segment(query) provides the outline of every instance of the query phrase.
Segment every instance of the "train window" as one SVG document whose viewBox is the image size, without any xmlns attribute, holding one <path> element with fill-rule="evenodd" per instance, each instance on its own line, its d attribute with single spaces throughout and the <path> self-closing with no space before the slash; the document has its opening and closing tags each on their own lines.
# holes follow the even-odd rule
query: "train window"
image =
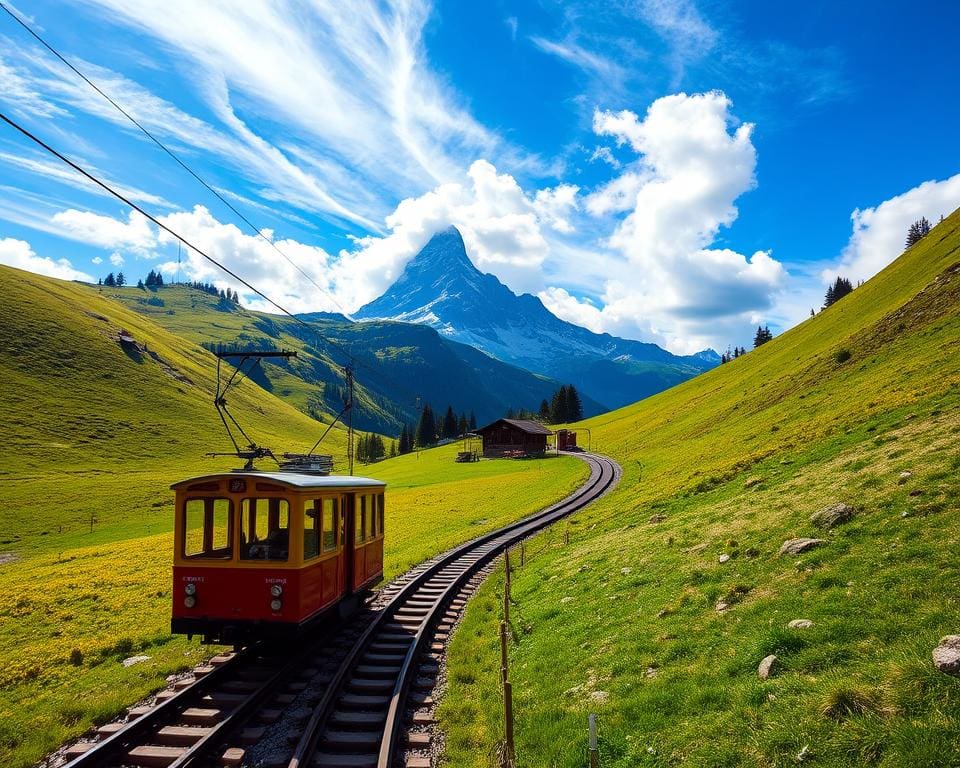
<svg viewBox="0 0 960 768">
<path fill-rule="evenodd" d="M 384 494 L 381 493 L 376 496 L 376 508 L 377 526 L 378 534 L 383 537 L 384 533 Z"/>
<path fill-rule="evenodd" d="M 355 497 L 355 543 L 363 543 L 367 537 L 366 525 L 367 519 L 367 497 L 364 495 L 359 495 Z"/>
<path fill-rule="evenodd" d="M 379 532 L 376 510 L 376 498 L 373 494 L 368 497 L 368 516 L 369 520 L 368 527 L 368 538 L 376 538 Z"/>
<path fill-rule="evenodd" d="M 334 551 L 337 547 L 337 534 L 336 527 L 338 499 L 324 499 L 322 503 L 322 551 L 327 552 Z"/>
<path fill-rule="evenodd" d="M 196 558 L 230 559 L 232 555 L 232 502 L 227 498 L 196 498 L 187 500 L 184 507 L 184 518 L 183 557 Z"/>
<path fill-rule="evenodd" d="M 321 519 L 320 515 L 321 509 L 321 499 L 306 500 L 304 510 L 303 539 L 303 560 L 311 559 L 319 555 L 320 549 Z"/>
<path fill-rule="evenodd" d="M 261 560 L 284 561 L 288 560 L 289 550 L 289 505 L 286 499 L 268 498 L 248 498 L 242 500 L 240 516 L 241 543 L 240 560 Z"/>
</svg>

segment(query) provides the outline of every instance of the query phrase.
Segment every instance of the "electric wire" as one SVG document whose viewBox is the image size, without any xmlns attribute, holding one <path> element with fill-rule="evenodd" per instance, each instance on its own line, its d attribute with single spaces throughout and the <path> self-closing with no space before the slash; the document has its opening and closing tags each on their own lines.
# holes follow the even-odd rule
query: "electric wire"
<svg viewBox="0 0 960 768">
<path fill-rule="evenodd" d="M 314 279 L 279 248 L 274 241 L 269 238 L 218 191 L 202 178 L 176 154 L 110 96 L 65 57 L 4 3 L 0 1 L 0 8 L 4 11 L 35 39 L 107 101 L 205 188 L 214 195 L 248 226 L 259 237 L 266 242 L 315 287 L 330 298 L 345 317 L 352 319 L 329 290 L 319 285 Z"/>
<path fill-rule="evenodd" d="M 328 347 L 338 349 L 349 362 L 343 363 L 331 358 L 330 360 L 340 367 L 357 366 L 365 369 L 384 382 L 383 373 L 365 362 L 357 359 L 343 343 L 323 335 L 312 325 L 287 309 L 242 277 L 192 243 L 137 203 L 133 201 L 57 150 L 7 115 L 0 111 L 0 119 L 34 143 L 129 207 L 138 212 L 154 224 L 187 247 L 193 250 L 220 270 L 234 279 L 300 326 L 304 328 L 319 341 L 325 342 Z M 400 389 L 405 389 L 409 393 L 413 392 L 400 384 Z M 395 387 L 399 384 L 394 381 L 388 386 Z"/>
</svg>

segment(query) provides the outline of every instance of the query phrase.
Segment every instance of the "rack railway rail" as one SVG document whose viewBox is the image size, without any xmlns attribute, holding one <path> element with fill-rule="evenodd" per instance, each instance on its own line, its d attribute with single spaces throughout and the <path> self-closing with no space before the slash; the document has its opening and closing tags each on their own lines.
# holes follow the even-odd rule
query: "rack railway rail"
<svg viewBox="0 0 960 768">
<path fill-rule="evenodd" d="M 75 745 L 64 768 L 115 768 L 122 766 L 169 768 L 249 764 L 246 749 L 263 738 L 269 723 L 277 721 L 294 701 L 311 707 L 307 722 L 292 731 L 299 739 L 291 754 L 284 738 L 272 759 L 257 758 L 256 763 L 294 768 L 313 766 L 328 768 L 430 768 L 429 736 L 417 727 L 433 722 L 429 707 L 445 640 L 490 563 L 505 549 L 590 504 L 611 489 L 621 476 L 618 464 L 597 454 L 578 454 L 590 467 L 589 479 L 569 497 L 532 516 L 465 543 L 412 570 L 382 591 L 374 611 L 362 611 L 344 626 L 286 655 L 265 655 L 257 649 L 215 659 L 213 665 L 195 670 L 197 677 L 179 682 L 173 691 L 162 692 L 154 706 L 131 711 L 129 722 L 102 727 L 99 741 Z"/>
</svg>

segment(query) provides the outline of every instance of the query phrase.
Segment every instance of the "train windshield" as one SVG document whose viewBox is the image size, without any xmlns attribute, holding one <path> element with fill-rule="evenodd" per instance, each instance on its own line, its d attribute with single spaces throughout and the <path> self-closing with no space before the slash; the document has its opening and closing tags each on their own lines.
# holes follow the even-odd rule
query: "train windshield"
<svg viewBox="0 0 960 768">
<path fill-rule="evenodd" d="M 240 560 L 256 560 L 287 561 L 289 556 L 289 504 L 285 499 L 271 498 L 247 498 L 242 501 L 240 513 L 240 527 L 241 537 Z"/>
<path fill-rule="evenodd" d="M 184 558 L 195 559 L 209 559 L 228 560 L 232 558 L 232 502 L 225 498 L 195 498 L 186 500 L 183 511 L 184 519 L 182 549 Z"/>
</svg>

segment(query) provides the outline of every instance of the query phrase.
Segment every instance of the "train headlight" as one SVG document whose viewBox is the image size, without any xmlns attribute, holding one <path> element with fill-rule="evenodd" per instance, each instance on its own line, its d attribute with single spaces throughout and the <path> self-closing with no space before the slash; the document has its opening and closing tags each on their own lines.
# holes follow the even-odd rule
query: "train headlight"
<svg viewBox="0 0 960 768">
<path fill-rule="evenodd" d="M 188 595 L 184 600 L 184 606 L 189 609 L 193 608 L 196 604 L 197 600 L 194 595 Z"/>
<path fill-rule="evenodd" d="M 275 612 L 279 612 L 282 607 L 282 601 L 278 598 L 276 598 L 271 601 L 270 605 L 271 609 Z"/>
<path fill-rule="evenodd" d="M 184 591 L 187 596 L 192 596 L 196 594 L 196 584 L 191 582 L 186 584 L 184 588 Z"/>
<path fill-rule="evenodd" d="M 271 597 L 278 598 L 283 594 L 283 589 L 282 585 L 278 584 L 273 584 L 270 588 Z"/>
</svg>

